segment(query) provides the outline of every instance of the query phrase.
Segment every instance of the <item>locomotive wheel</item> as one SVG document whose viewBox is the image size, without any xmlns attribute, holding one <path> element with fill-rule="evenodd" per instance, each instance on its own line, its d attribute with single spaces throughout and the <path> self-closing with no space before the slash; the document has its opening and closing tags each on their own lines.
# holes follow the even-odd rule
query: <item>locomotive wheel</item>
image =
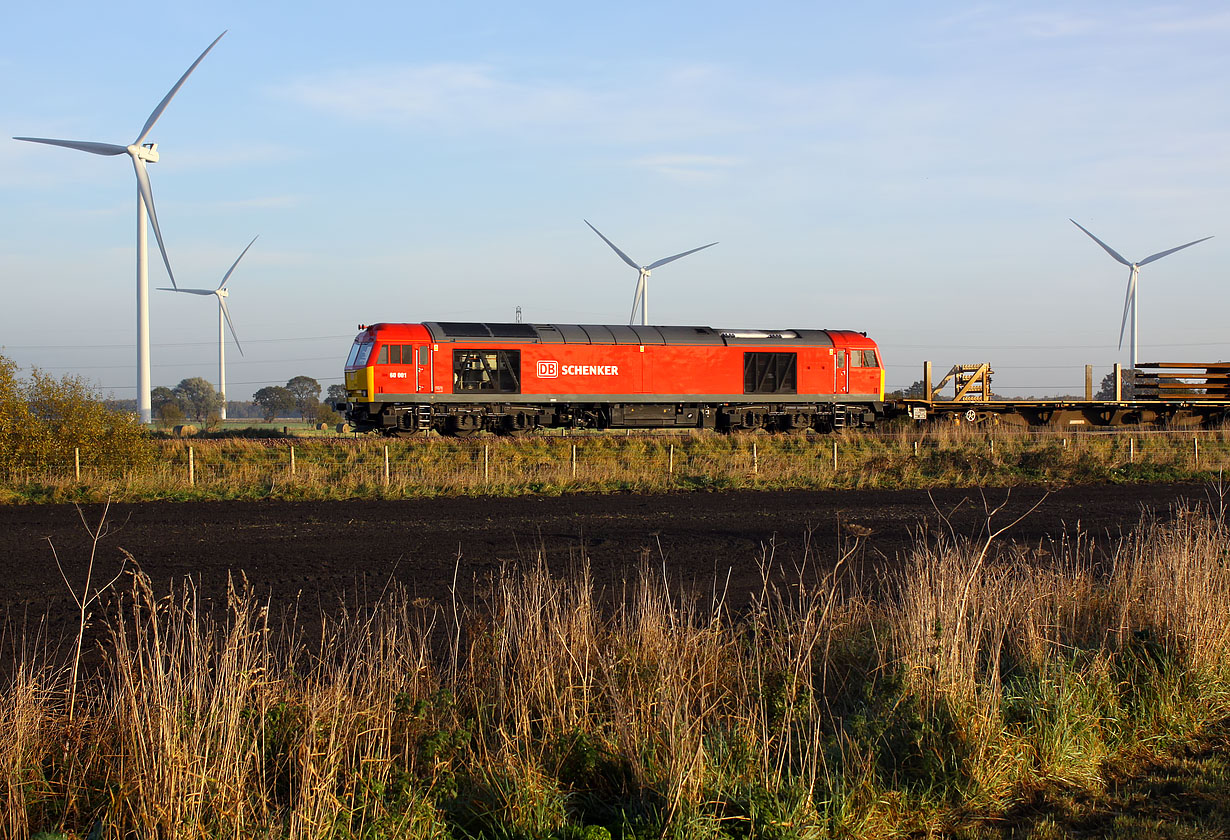
<svg viewBox="0 0 1230 840">
<path fill-rule="evenodd" d="M 802 414 L 794 414 L 782 418 L 778 431 L 787 434 L 802 436 L 812 430 L 814 419 L 810 415 Z"/>
</svg>

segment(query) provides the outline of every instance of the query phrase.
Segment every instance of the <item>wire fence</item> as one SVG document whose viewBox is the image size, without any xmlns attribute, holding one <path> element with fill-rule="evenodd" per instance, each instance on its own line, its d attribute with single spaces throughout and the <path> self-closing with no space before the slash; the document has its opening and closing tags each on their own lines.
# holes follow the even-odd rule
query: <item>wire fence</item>
<svg viewBox="0 0 1230 840">
<path fill-rule="evenodd" d="M 448 494 L 693 489 L 751 487 L 913 487 L 993 481 L 1173 480 L 1207 477 L 1230 465 L 1230 433 L 1213 431 L 1094 434 L 941 432 L 826 436 L 696 435 L 438 439 L 199 440 L 152 441 L 152 458 L 118 460 L 78 449 L 65 456 L 0 469 L 0 484 L 10 492 L 93 493 L 119 498 L 165 497 L 183 493 L 218 498 L 279 495 L 327 498 L 360 495 L 414 496 Z"/>
</svg>

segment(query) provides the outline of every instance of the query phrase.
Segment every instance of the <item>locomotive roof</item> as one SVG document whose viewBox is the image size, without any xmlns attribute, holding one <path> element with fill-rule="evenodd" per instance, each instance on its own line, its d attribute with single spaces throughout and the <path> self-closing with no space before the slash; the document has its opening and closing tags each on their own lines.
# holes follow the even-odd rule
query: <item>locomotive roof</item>
<svg viewBox="0 0 1230 840">
<path fill-rule="evenodd" d="M 844 331 L 832 331 L 809 329 L 785 330 L 720 329 L 703 326 L 584 325 L 463 322 L 424 322 L 435 342 L 469 341 L 487 339 L 548 344 L 723 345 L 739 344 L 794 343 L 816 346 L 834 346 L 832 332 L 846 340 L 856 336 L 863 338 L 863 334 Z"/>
</svg>

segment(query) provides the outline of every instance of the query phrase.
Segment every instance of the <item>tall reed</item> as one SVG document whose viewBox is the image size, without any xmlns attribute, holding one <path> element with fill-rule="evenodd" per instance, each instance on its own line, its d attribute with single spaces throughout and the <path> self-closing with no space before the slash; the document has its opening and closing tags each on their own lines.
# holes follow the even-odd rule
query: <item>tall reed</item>
<svg viewBox="0 0 1230 840">
<path fill-rule="evenodd" d="M 139 570 L 112 605 L 102 664 L 82 681 L 75 717 L 68 714 L 70 682 L 45 648 L 28 648 L 0 695 L 0 824 L 8 837 L 45 829 L 80 836 L 101 817 L 106 837 L 747 837 L 873 837 L 950 830 L 977 814 L 1000 814 L 1041 785 L 1060 784 L 1093 791 L 1103 784 L 1102 762 L 1129 751 L 1165 750 L 1230 712 L 1230 574 L 1226 528 L 1214 508 L 1148 516 L 1115 552 L 1102 556 L 1078 533 L 1043 548 L 1015 545 L 999 536 L 921 541 L 892 574 L 865 579 L 846 570 L 863 546 L 855 535 L 832 557 L 811 550 L 786 567 L 769 546 L 759 557 L 763 584 L 732 607 L 721 574 L 705 589 L 680 585 L 665 562 L 645 557 L 618 592 L 598 587 L 582 558 L 569 574 L 554 574 L 541 563 L 501 568 L 473 603 L 428 603 L 393 588 L 371 603 L 344 603 L 309 618 L 235 582 L 224 605 L 206 605 L 189 582 L 158 599 Z"/>
</svg>

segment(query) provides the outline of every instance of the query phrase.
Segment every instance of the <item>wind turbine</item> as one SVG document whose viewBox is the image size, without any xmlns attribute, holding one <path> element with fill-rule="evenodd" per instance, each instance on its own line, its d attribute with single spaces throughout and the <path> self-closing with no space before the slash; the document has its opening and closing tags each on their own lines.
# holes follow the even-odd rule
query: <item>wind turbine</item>
<svg viewBox="0 0 1230 840">
<path fill-rule="evenodd" d="M 644 266 L 638 265 L 588 221 L 584 220 L 587 225 L 628 265 L 639 272 L 639 276 L 629 323 L 634 324 L 638 304 L 641 311 L 641 325 L 648 325 L 647 300 L 647 280 L 652 270 L 661 266 L 717 244 L 716 242 L 696 248 L 671 256 L 663 258 Z"/>
<path fill-rule="evenodd" d="M 158 162 L 157 144 L 145 142 L 154 125 L 188 77 L 226 32 L 225 30 L 205 49 L 153 111 L 133 143 L 127 146 L 106 143 L 25 137 L 13 137 L 18 140 L 65 147 L 104 156 L 127 154 L 132 160 L 138 185 L 137 206 L 137 400 L 141 423 L 151 423 L 151 370 L 149 336 L 148 263 L 147 244 L 147 222 L 152 225 L 163 260 L 172 284 L 176 285 L 158 223 L 146 164 Z"/>
<path fill-rule="evenodd" d="M 1073 223 L 1104 249 L 1114 259 L 1130 269 L 1119 341 L 1119 348 L 1121 349 L 1129 311 L 1131 311 L 1131 320 L 1130 365 L 1132 370 L 1136 370 L 1138 359 L 1138 275 L 1141 267 L 1171 254 L 1212 238 L 1212 236 L 1202 238 L 1149 256 L 1137 262 L 1130 262 L 1081 225 L 1070 219 Z"/>
<path fill-rule="evenodd" d="M 225 286 L 240 261 L 257 239 L 259 234 L 245 248 L 226 273 L 217 289 L 184 289 L 160 287 L 159 290 L 200 295 L 211 295 L 217 298 L 219 309 L 218 321 L 219 335 L 219 392 L 222 402 L 220 420 L 226 420 L 225 363 L 225 343 L 224 322 L 229 329 L 242 356 L 243 351 L 232 323 L 226 303 L 226 299 L 229 293 Z"/>
</svg>

